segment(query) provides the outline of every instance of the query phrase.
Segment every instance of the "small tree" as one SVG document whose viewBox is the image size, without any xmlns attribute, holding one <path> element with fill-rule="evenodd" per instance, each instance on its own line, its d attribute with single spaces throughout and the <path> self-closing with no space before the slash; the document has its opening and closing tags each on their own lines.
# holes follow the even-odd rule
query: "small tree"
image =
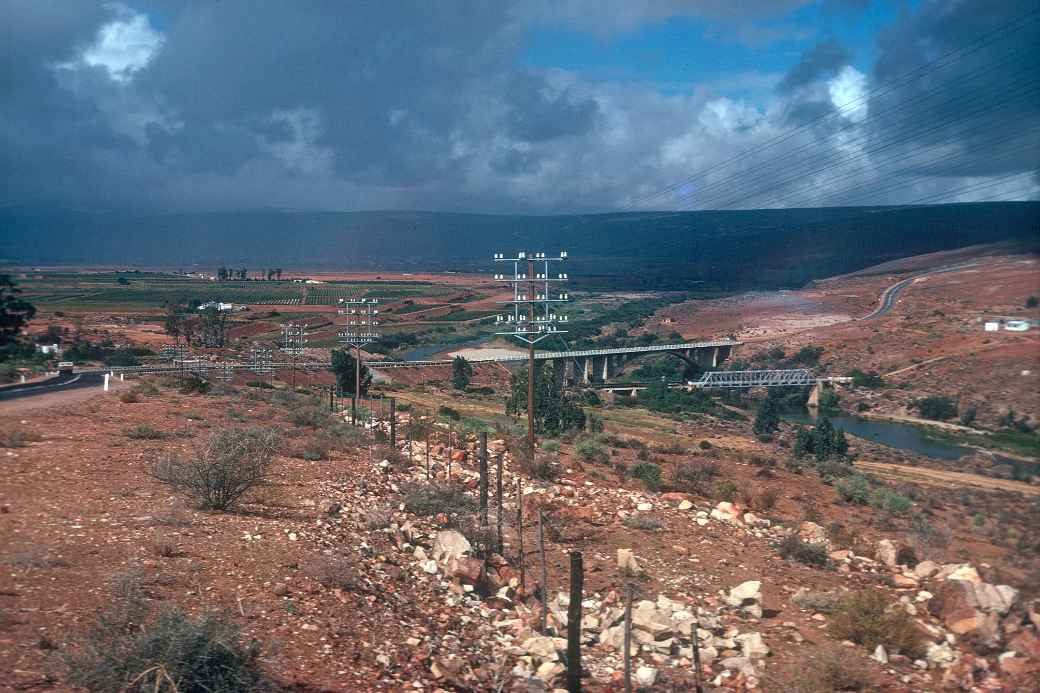
<svg viewBox="0 0 1040 693">
<path fill-rule="evenodd" d="M 779 427 L 780 419 L 778 406 L 774 398 L 767 396 L 760 405 L 753 425 L 753 429 L 756 434 L 769 434 L 775 432 Z"/>
<path fill-rule="evenodd" d="M 0 347 L 13 343 L 25 325 L 35 316 L 36 310 L 33 305 L 19 296 L 22 292 L 8 274 L 0 274 Z"/>
<path fill-rule="evenodd" d="M 339 391 L 345 395 L 351 396 L 355 394 L 356 368 L 354 355 L 346 350 L 333 350 L 330 370 L 335 374 Z M 368 391 L 372 381 L 372 375 L 368 368 L 362 363 L 360 377 L 360 396 L 364 396 Z"/>
<path fill-rule="evenodd" d="M 463 356 L 456 356 L 452 363 L 452 381 L 453 387 L 457 390 L 463 391 L 469 386 L 473 373 L 473 367 Z"/>
<path fill-rule="evenodd" d="M 582 430 L 585 425 L 585 414 L 575 399 L 566 394 L 551 364 L 547 363 L 535 370 L 535 420 L 534 424 L 536 432 L 555 436 L 569 430 Z M 511 377 L 511 394 L 506 403 L 506 414 L 519 414 L 527 411 L 527 370 L 524 369 Z"/>
<path fill-rule="evenodd" d="M 938 420 L 945 420 L 953 418 L 957 416 L 958 410 L 956 403 L 952 400 L 944 396 L 934 395 L 917 400 L 916 405 L 922 416 L 929 419 Z"/>
<path fill-rule="evenodd" d="M 1026 300 L 1025 305 L 1028 308 L 1034 308 L 1040 305 L 1040 298 L 1034 295 L 1030 295 Z"/>
</svg>

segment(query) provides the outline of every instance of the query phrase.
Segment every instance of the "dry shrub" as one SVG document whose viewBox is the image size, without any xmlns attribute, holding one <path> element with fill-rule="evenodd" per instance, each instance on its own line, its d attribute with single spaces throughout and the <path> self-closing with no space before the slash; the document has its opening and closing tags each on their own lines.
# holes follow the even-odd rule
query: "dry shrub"
<svg viewBox="0 0 1040 693">
<path fill-rule="evenodd" d="M 875 689 L 875 682 L 870 665 L 866 660 L 839 647 L 828 646 L 806 661 L 799 662 L 787 668 L 783 675 L 774 679 L 770 677 L 767 688 L 781 693 L 832 693 L 836 691 L 866 691 Z"/>
<path fill-rule="evenodd" d="M 712 481 L 720 474 L 720 468 L 717 463 L 704 460 L 695 460 L 678 465 L 673 474 L 672 485 L 679 490 L 699 495 L 706 496 L 710 493 Z"/>
<path fill-rule="evenodd" d="M 829 566 L 830 562 L 825 544 L 804 542 L 796 532 L 790 532 L 778 545 L 778 550 L 782 558 L 794 560 L 808 566 L 824 568 Z"/>
<path fill-rule="evenodd" d="M 123 403 L 137 403 L 141 401 L 140 397 L 137 392 L 131 390 L 122 392 L 119 396 L 119 400 Z"/>
<path fill-rule="evenodd" d="M 361 517 L 359 523 L 363 529 L 370 531 L 382 530 L 390 526 L 392 519 L 392 513 L 386 509 L 379 508 L 365 511 Z"/>
<path fill-rule="evenodd" d="M 154 537 L 152 545 L 153 551 L 158 557 L 165 558 L 173 558 L 181 555 L 180 551 L 175 541 L 163 535 Z"/>
<path fill-rule="evenodd" d="M 872 651 L 882 644 L 889 653 L 899 653 L 914 659 L 923 656 L 923 642 L 922 635 L 912 618 L 898 605 L 891 609 L 889 599 L 881 592 L 873 590 L 863 590 L 844 595 L 835 607 L 829 626 L 830 633 L 835 639 L 852 641 Z"/>
<path fill-rule="evenodd" d="M 663 524 L 656 518 L 640 515 L 634 515 L 624 518 L 623 523 L 626 527 L 646 531 L 657 531 L 663 528 Z"/>
<path fill-rule="evenodd" d="M 160 440 L 165 438 L 166 434 L 147 424 L 141 424 L 127 430 L 125 434 L 128 438 L 136 440 Z"/>
<path fill-rule="evenodd" d="M 36 433 L 17 426 L 5 426 L 0 429 L 0 447 L 7 448 L 18 448 L 27 446 L 30 442 L 39 442 L 43 437 Z"/>
<path fill-rule="evenodd" d="M 215 433 L 186 460 L 171 452 L 154 465 L 152 472 L 154 477 L 176 489 L 187 493 L 201 509 L 231 510 L 247 492 L 263 483 L 277 447 L 277 434 L 270 430 L 255 428 L 251 429 L 230 429 Z"/>
<path fill-rule="evenodd" d="M 832 613 L 840 600 L 840 594 L 836 592 L 813 591 L 804 589 L 798 591 L 792 598 L 792 602 L 800 608 L 822 613 Z"/>
<path fill-rule="evenodd" d="M 405 510 L 415 515 L 428 516 L 443 513 L 447 515 L 472 513 L 478 509 L 477 501 L 470 495 L 462 484 L 450 482 L 440 483 L 414 483 L 406 485 L 403 490 Z"/>
<path fill-rule="evenodd" d="M 780 497 L 780 489 L 771 486 L 763 491 L 754 499 L 753 506 L 757 509 L 763 511 L 769 511 L 774 509 Z"/>
<path fill-rule="evenodd" d="M 357 589 L 358 583 L 358 577 L 355 565 L 355 561 L 345 556 L 321 556 L 311 561 L 303 571 L 323 586 L 329 589 L 337 589 L 349 591 Z"/>
<path fill-rule="evenodd" d="M 182 692 L 237 693 L 244 691 L 274 691 L 273 687 L 260 670 L 261 649 L 255 641 L 243 646 L 237 626 L 215 614 L 206 614 L 196 619 L 175 607 L 156 612 L 144 595 L 139 574 L 131 573 L 116 579 L 111 599 L 99 611 L 75 653 L 64 657 L 70 683 L 92 692 L 153 693 L 157 691 L 177 690 Z"/>
</svg>

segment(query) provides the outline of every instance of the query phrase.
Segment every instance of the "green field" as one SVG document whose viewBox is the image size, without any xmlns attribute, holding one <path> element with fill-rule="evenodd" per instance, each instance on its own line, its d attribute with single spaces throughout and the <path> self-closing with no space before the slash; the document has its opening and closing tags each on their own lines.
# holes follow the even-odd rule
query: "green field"
<svg viewBox="0 0 1040 693">
<path fill-rule="evenodd" d="M 449 290 L 426 282 L 389 282 L 335 283 L 306 285 L 292 282 L 242 281 L 218 282 L 170 274 L 145 272 L 114 273 L 34 272 L 16 278 L 27 299 L 44 310 L 139 310 L 158 309 L 169 303 L 201 303 L 219 301 L 248 305 L 336 305 L 339 300 L 364 297 L 378 298 L 385 302 L 409 297 L 435 295 Z"/>
</svg>

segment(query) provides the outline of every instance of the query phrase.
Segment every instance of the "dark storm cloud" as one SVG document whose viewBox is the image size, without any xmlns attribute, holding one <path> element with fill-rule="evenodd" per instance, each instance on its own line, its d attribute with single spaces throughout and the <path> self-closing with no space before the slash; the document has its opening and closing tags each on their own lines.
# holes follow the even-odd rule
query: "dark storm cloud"
<svg viewBox="0 0 1040 693">
<path fill-rule="evenodd" d="M 977 176 L 1034 169 L 1040 159 L 1040 96 L 1036 82 L 1036 50 L 1040 43 L 1040 19 L 1035 2 L 1014 1 L 983 4 L 961 0 L 931 0 L 880 35 L 873 77 L 878 94 L 871 100 L 871 135 L 877 142 L 893 142 L 896 152 L 913 152 L 914 171 L 922 175 Z"/>
<path fill-rule="evenodd" d="M 778 91 L 782 93 L 790 93 L 823 78 L 831 76 L 850 62 L 852 56 L 848 50 L 835 40 L 828 40 L 820 43 L 802 55 L 801 59 L 784 77 L 778 85 Z"/>
<path fill-rule="evenodd" d="M 593 99 L 579 97 L 567 88 L 558 93 L 547 93 L 548 86 L 540 76 L 523 72 L 512 79 L 505 95 L 510 109 L 508 120 L 510 132 L 522 140 L 531 141 L 545 141 L 565 136 L 583 134 L 591 130 L 598 112 L 598 105 Z"/>
<path fill-rule="evenodd" d="M 336 3 L 305 0 L 258 5 L 250 0 L 125 0 L 125 4 L 67 0 L 0 0 L 0 204 L 58 204 L 108 208 L 201 209 L 271 206 L 335 209 L 382 208 L 474 209 L 505 212 L 611 208 L 769 140 L 785 129 L 828 113 L 836 97 L 861 88 L 854 79 L 836 87 L 850 58 L 837 42 L 817 44 L 760 103 L 725 97 L 710 85 L 683 85 L 667 92 L 655 83 L 596 81 L 581 73 L 520 68 L 525 32 L 533 26 L 565 24 L 580 31 L 614 35 L 674 16 L 694 17 L 713 30 L 749 36 L 808 0 L 623 0 L 399 2 Z M 964 71 L 983 65 L 988 52 L 979 52 L 955 68 L 952 111 L 920 96 L 933 83 L 897 84 L 893 77 L 977 36 L 980 17 L 993 24 L 1013 16 L 1015 3 L 973 2 L 928 2 L 906 14 L 881 38 L 871 87 L 889 87 L 888 96 L 871 102 L 869 121 L 814 127 L 815 146 L 824 161 L 838 160 L 848 149 L 827 138 L 835 134 L 885 138 L 906 132 L 899 113 L 944 127 L 908 138 L 908 145 L 958 147 L 979 172 L 1015 170 L 1031 153 L 1028 147 L 1009 158 L 985 158 L 985 141 L 972 128 L 998 135 L 1037 124 L 1036 102 L 1014 97 L 1031 78 L 1025 58 L 993 73 L 982 91 L 988 114 L 970 114 L 981 103 Z M 1025 56 L 1040 42 L 1035 27 L 1005 38 Z M 954 175 L 949 164 L 920 163 L 923 174 Z M 100 29 L 126 32 L 107 47 L 98 43 Z M 949 124 L 950 112 L 965 116 L 962 124 Z M 864 176 L 876 173 L 870 158 Z M 855 10 L 856 0 L 837 1 Z"/>
</svg>

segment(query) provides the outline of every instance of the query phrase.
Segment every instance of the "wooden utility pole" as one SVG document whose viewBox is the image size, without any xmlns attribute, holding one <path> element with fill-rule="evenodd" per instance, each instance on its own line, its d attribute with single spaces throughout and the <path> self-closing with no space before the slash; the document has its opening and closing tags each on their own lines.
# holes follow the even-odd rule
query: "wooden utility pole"
<svg viewBox="0 0 1040 693">
<path fill-rule="evenodd" d="M 568 609 L 567 640 L 567 685 L 568 693 L 580 693 L 582 668 L 581 661 L 581 638 L 583 587 L 583 561 L 581 552 L 573 551 L 570 554 L 570 597 Z"/>
<path fill-rule="evenodd" d="M 527 437 L 526 442 L 528 463 L 533 465 L 534 460 L 535 440 L 534 422 L 535 418 L 535 385 L 535 350 L 534 341 L 528 341 L 528 378 Z M 533 303 L 528 303 L 528 315 L 529 325 L 533 326 L 535 318 L 535 308 Z M 527 277 L 532 280 L 534 276 L 534 260 L 529 257 L 527 265 Z M 534 292 L 534 285 L 529 283 L 527 291 Z"/>
<path fill-rule="evenodd" d="M 496 514 L 497 534 L 497 545 L 499 554 L 503 554 L 504 550 L 503 545 L 503 480 L 503 454 L 499 452 L 496 458 L 496 492 L 497 510 Z"/>
<path fill-rule="evenodd" d="M 357 426 L 358 400 L 360 396 L 360 376 L 361 354 L 361 348 L 359 344 L 356 347 L 355 372 L 355 384 L 354 395 L 352 399 L 352 425 Z"/>
</svg>

